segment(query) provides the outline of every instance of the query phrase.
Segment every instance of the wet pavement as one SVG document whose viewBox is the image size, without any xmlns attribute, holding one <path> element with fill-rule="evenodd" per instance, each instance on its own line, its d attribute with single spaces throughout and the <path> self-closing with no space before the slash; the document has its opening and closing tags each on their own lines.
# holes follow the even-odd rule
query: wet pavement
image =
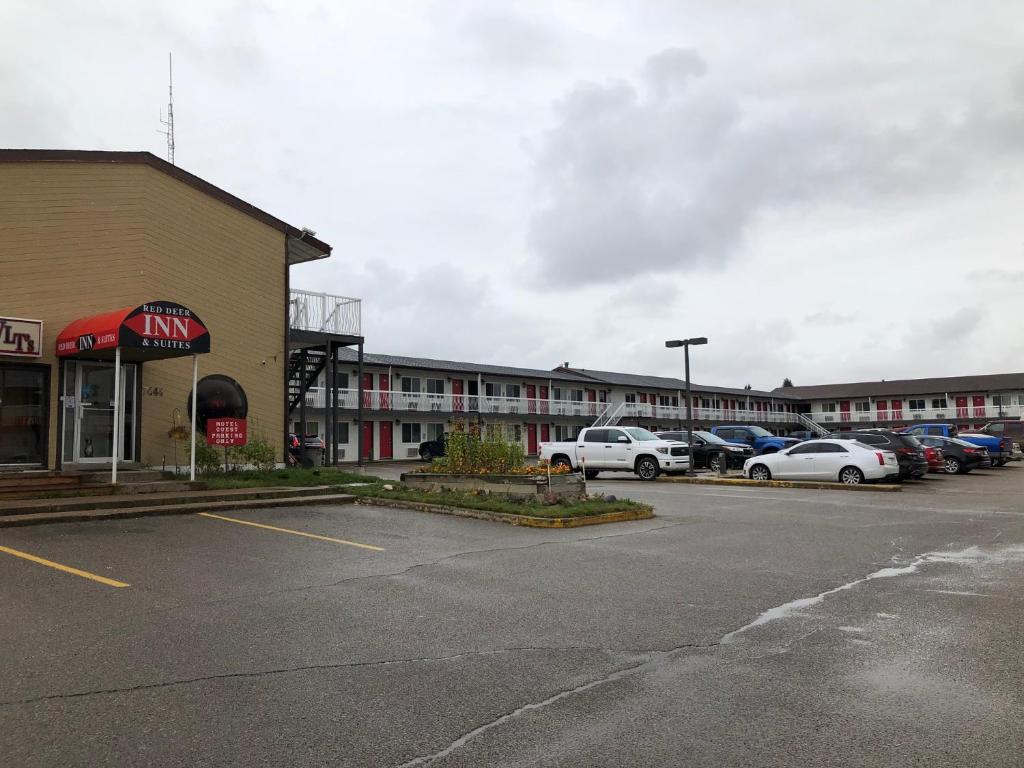
<svg viewBox="0 0 1024 768">
<path fill-rule="evenodd" d="M 4 530 L 0 536 L 0 638 L 6 662 L 0 670 L 0 749 L 5 765 L 678 766 L 1021 766 L 1024 743 L 1024 466 L 921 481 L 896 494 L 655 484 L 603 475 L 590 489 L 652 502 L 657 519 L 566 531 L 538 530 L 366 506 L 237 511 L 229 515 L 159 518 Z"/>
</svg>

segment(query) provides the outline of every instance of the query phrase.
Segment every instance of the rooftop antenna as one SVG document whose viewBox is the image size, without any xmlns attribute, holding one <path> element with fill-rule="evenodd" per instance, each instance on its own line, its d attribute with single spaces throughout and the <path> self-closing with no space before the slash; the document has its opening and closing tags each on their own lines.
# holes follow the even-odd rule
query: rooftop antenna
<svg viewBox="0 0 1024 768">
<path fill-rule="evenodd" d="M 169 51 L 168 57 L 169 67 L 169 98 L 166 119 L 161 109 L 160 122 L 166 128 L 159 133 L 165 134 L 167 147 L 167 159 L 169 163 L 174 164 L 175 160 L 174 113 L 173 110 L 173 68 L 172 55 Z"/>
</svg>

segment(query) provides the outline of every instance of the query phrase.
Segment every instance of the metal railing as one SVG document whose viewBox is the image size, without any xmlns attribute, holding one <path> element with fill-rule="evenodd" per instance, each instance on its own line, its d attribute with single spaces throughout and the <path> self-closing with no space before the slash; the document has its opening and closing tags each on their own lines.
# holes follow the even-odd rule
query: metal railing
<svg viewBox="0 0 1024 768">
<path fill-rule="evenodd" d="M 832 427 L 853 424 L 881 423 L 948 422 L 967 420 L 978 422 L 1000 419 L 1020 419 L 1024 410 L 1020 405 L 990 406 L 954 406 L 941 409 L 913 409 L 905 408 L 864 411 L 815 411 L 807 414 L 811 420 L 825 426 Z"/>
<path fill-rule="evenodd" d="M 682 422 L 686 417 L 686 407 L 638 403 L 624 403 L 610 404 L 601 402 L 531 398 L 514 398 L 479 395 L 419 393 L 379 390 L 365 390 L 362 395 L 363 410 L 451 414 L 470 413 L 505 415 L 572 417 L 595 419 L 600 415 L 614 413 L 615 419 L 644 419 Z M 761 424 L 801 424 L 797 413 L 788 412 L 697 407 L 693 409 L 693 418 L 703 424 L 723 422 Z M 338 407 L 344 410 L 356 410 L 359 404 L 359 391 L 355 389 L 337 389 Z M 312 386 L 305 395 L 307 407 L 326 408 L 326 388 Z"/>
<path fill-rule="evenodd" d="M 355 336 L 361 335 L 361 299 L 295 289 L 290 290 L 289 313 L 290 326 L 294 329 Z"/>
</svg>

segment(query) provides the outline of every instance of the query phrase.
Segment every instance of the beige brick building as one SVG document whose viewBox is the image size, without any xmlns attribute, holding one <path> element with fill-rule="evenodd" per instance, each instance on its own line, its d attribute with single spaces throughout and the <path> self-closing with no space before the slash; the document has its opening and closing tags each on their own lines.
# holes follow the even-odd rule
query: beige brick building
<svg viewBox="0 0 1024 768">
<path fill-rule="evenodd" d="M 187 348 L 171 350 L 183 356 L 160 359 L 167 350 L 122 347 L 123 374 L 119 383 L 124 425 L 119 433 L 113 422 L 115 378 L 112 350 L 87 333 L 73 354 L 57 354 L 56 338 L 74 320 L 165 301 L 186 308 L 209 332 L 210 352 L 198 356 L 200 414 L 204 413 L 206 391 L 214 391 L 215 406 L 236 410 L 244 400 L 250 434 L 266 437 L 284 458 L 289 413 L 294 399 L 289 399 L 290 321 L 289 269 L 296 264 L 329 256 L 331 246 L 149 153 L 28 150 L 0 150 L 0 466 L 59 468 L 111 465 L 115 442 L 121 442 L 120 460 L 156 467 L 186 462 L 183 444 L 168 436 L 174 425 L 188 425 L 193 359 Z M 149 318 L 145 331 L 159 329 Z"/>
</svg>

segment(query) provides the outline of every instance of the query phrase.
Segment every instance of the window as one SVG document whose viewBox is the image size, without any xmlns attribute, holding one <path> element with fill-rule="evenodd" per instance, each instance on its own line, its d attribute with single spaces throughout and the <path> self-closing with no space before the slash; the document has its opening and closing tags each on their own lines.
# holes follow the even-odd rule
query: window
<svg viewBox="0 0 1024 768">
<path fill-rule="evenodd" d="M 789 451 L 789 455 L 813 454 L 825 452 L 824 447 L 826 444 L 818 442 L 807 442 L 795 447 Z"/>
<path fill-rule="evenodd" d="M 583 401 L 584 397 L 583 398 L 584 393 L 582 389 L 578 389 L 574 390 L 569 390 L 569 399 L 573 401 Z"/>
<path fill-rule="evenodd" d="M 666 406 L 673 405 L 672 400 L 676 399 L 665 395 L 659 395 L 659 406 Z"/>
<path fill-rule="evenodd" d="M 620 436 L 624 436 L 626 434 L 620 429 L 609 429 L 608 434 L 606 438 L 606 442 L 612 443 L 618 441 Z"/>
<path fill-rule="evenodd" d="M 925 410 L 925 399 L 911 399 L 907 401 L 909 410 Z"/>
<path fill-rule="evenodd" d="M 506 384 L 504 388 L 505 393 L 505 397 L 517 399 L 521 397 L 521 389 L 520 385 L 516 384 Z"/>
<path fill-rule="evenodd" d="M 672 396 L 671 399 L 671 405 L 674 407 L 678 407 L 679 403 L 679 400 L 678 396 Z"/>
<path fill-rule="evenodd" d="M 584 442 L 589 443 L 603 443 L 607 441 L 607 437 L 609 430 L 597 428 L 598 429 L 589 429 L 584 436 Z"/>
<path fill-rule="evenodd" d="M 825 403 L 821 404 L 821 411 L 827 413 L 836 413 L 836 405 L 833 401 L 832 403 Z"/>
<path fill-rule="evenodd" d="M 485 396 L 490 397 L 501 397 L 501 385 L 496 383 L 488 382 L 485 385 Z"/>
<path fill-rule="evenodd" d="M 297 435 L 314 436 L 319 435 L 319 424 L 315 421 L 306 421 L 306 429 L 304 433 L 301 428 L 302 422 L 297 421 L 293 423 L 293 433 Z"/>
<path fill-rule="evenodd" d="M 417 377 L 402 377 L 401 382 L 402 392 L 409 393 L 419 393 L 421 390 L 421 380 Z"/>
<path fill-rule="evenodd" d="M 349 441 L 349 424 L 346 422 L 335 423 L 335 440 L 336 444 L 347 444 Z"/>
<path fill-rule="evenodd" d="M 634 393 L 629 393 L 625 395 L 625 403 L 635 404 L 637 401 L 637 395 Z"/>
<path fill-rule="evenodd" d="M 947 398 L 933 398 L 931 402 L 931 409 L 947 409 Z"/>
<path fill-rule="evenodd" d="M 705 397 L 700 400 L 700 407 L 706 409 L 711 407 L 711 401 Z"/>
<path fill-rule="evenodd" d="M 862 412 L 868 412 L 870 409 L 870 401 L 859 401 L 854 404 L 855 408 L 855 411 Z"/>
<path fill-rule="evenodd" d="M 349 389 L 349 373 L 338 371 L 335 376 L 334 383 L 335 388 L 342 389 Z"/>
<path fill-rule="evenodd" d="M 426 440 L 431 441 L 441 439 L 444 435 L 444 423 L 431 423 L 426 425 Z"/>
<path fill-rule="evenodd" d="M 426 392 L 432 394 L 444 394 L 445 390 L 445 382 L 441 379 L 426 379 Z"/>
<path fill-rule="evenodd" d="M 992 395 L 992 402 L 993 406 L 997 406 L 1010 405 L 1013 399 L 1008 396 L 998 395 Z"/>
<path fill-rule="evenodd" d="M 402 443 L 418 443 L 422 442 L 421 431 L 421 424 L 417 423 L 404 423 L 402 426 Z"/>
<path fill-rule="evenodd" d="M 889 441 L 885 436 L 877 434 L 858 435 L 856 439 L 867 444 L 875 446 L 878 445 L 887 445 Z"/>
</svg>

